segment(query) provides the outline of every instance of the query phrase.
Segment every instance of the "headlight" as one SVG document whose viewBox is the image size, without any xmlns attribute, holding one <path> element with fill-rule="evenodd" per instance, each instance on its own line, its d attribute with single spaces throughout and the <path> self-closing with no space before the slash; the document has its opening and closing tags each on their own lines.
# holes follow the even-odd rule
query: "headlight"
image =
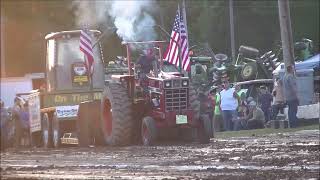
<svg viewBox="0 0 320 180">
<path fill-rule="evenodd" d="M 182 83 L 182 87 L 187 87 L 188 85 L 188 80 L 183 80 Z"/>
<path fill-rule="evenodd" d="M 166 82 L 165 83 L 165 87 L 167 88 L 171 87 L 171 83 L 172 82 L 168 81 Z"/>
</svg>

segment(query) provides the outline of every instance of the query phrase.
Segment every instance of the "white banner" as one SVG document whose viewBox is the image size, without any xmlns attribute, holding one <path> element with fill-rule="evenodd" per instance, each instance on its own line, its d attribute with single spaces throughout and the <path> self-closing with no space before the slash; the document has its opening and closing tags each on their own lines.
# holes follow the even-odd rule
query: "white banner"
<svg viewBox="0 0 320 180">
<path fill-rule="evenodd" d="M 28 97 L 29 115 L 30 131 L 33 132 L 40 131 L 41 129 L 41 119 L 40 106 L 40 102 L 39 93 L 34 93 L 36 94 L 33 94 Z"/>
<path fill-rule="evenodd" d="M 57 106 L 56 109 L 56 113 L 58 118 L 63 118 L 76 117 L 78 113 L 79 105 L 75 105 L 73 106 Z"/>
</svg>

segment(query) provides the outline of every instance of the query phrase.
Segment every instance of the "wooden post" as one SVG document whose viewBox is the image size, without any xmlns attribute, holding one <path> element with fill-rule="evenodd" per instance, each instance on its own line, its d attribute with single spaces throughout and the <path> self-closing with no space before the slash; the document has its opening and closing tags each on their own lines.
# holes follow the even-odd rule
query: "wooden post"
<svg viewBox="0 0 320 180">
<path fill-rule="evenodd" d="M 290 13 L 289 0 L 278 0 L 279 12 L 279 17 L 281 33 L 282 46 L 283 50 L 283 58 L 285 66 L 285 72 L 287 73 L 286 67 L 290 66 L 295 65 L 294 60 L 294 52 L 292 36 L 292 31 L 291 24 Z"/>
</svg>

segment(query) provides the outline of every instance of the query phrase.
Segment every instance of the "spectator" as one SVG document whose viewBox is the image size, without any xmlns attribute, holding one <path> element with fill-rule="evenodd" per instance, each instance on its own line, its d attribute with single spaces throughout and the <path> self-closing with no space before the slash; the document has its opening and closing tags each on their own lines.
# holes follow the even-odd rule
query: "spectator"
<svg viewBox="0 0 320 180">
<path fill-rule="evenodd" d="M 1 135 L 4 134 L 6 126 L 5 128 L 5 126 L 8 120 L 8 112 L 6 108 L 4 106 L 4 102 L 1 100 L 0 99 L 1 106 L 0 108 L 1 112 L 0 127 L 1 131 Z"/>
<path fill-rule="evenodd" d="M 255 129 L 264 128 L 264 120 L 265 122 L 264 112 L 258 107 L 254 101 L 251 101 L 249 105 L 249 113 L 247 121 L 247 125 L 248 129 Z"/>
<path fill-rule="evenodd" d="M 272 108 L 272 119 L 275 120 L 279 112 L 279 110 L 282 115 L 284 112 L 284 103 L 283 88 L 283 84 L 280 78 L 276 78 L 276 81 L 272 93 L 274 97 Z"/>
<path fill-rule="evenodd" d="M 238 100 L 239 98 L 237 94 L 233 88 L 230 88 L 230 85 L 228 81 L 224 81 L 223 84 L 224 88 L 220 93 L 221 99 L 220 103 L 220 107 L 222 111 L 222 115 L 224 124 L 224 128 L 226 131 L 230 131 L 233 129 L 232 126 L 232 119 L 235 119 L 237 116 L 237 112 L 236 110 L 238 106 Z"/>
<path fill-rule="evenodd" d="M 20 133 L 20 137 L 18 137 L 20 143 L 21 141 L 22 145 L 28 145 L 29 143 L 29 125 L 29 113 L 28 102 L 25 102 L 22 109 L 21 108 L 20 117 Z"/>
<path fill-rule="evenodd" d="M 299 102 L 297 91 L 297 87 L 296 78 L 294 75 L 294 70 L 292 66 L 288 66 L 286 75 L 284 77 L 283 81 L 283 85 L 286 103 L 288 104 L 288 115 L 289 123 L 291 128 L 297 127 L 297 122 L 298 120 L 296 115 L 297 113 Z"/>
<path fill-rule="evenodd" d="M 247 129 L 247 122 L 249 111 L 246 101 L 241 101 L 241 102 L 238 108 L 238 116 L 233 122 L 234 126 L 234 130 L 236 131 L 244 129 Z"/>
<path fill-rule="evenodd" d="M 221 131 L 222 123 L 222 118 L 220 106 L 221 97 L 220 94 L 221 90 L 221 86 L 218 86 L 216 90 L 216 94 L 215 92 L 213 100 L 214 102 L 214 109 L 213 124 L 214 130 L 218 132 Z"/>
<path fill-rule="evenodd" d="M 270 120 L 271 116 L 271 104 L 273 100 L 273 97 L 268 90 L 266 86 L 261 86 L 260 89 L 260 93 L 258 97 L 258 101 L 260 105 L 263 112 L 264 112 L 265 120 L 267 123 Z"/>
<path fill-rule="evenodd" d="M 25 138 L 28 134 L 29 136 L 29 118 L 28 107 L 28 103 L 23 100 L 24 99 L 20 97 L 16 97 L 14 100 L 13 115 L 12 113 L 15 126 L 15 139 L 14 146 L 16 147 L 20 147 L 22 141 L 23 145 L 25 145 L 24 140 L 21 140 Z"/>
</svg>

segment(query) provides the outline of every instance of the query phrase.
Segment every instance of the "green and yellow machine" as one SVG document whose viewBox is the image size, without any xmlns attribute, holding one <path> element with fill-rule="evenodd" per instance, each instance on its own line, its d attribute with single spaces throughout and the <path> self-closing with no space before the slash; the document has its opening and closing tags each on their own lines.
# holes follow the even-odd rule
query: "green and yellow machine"
<svg viewBox="0 0 320 180">
<path fill-rule="evenodd" d="M 83 129 L 81 124 L 77 118 L 79 109 L 79 105 L 83 102 L 89 101 L 100 100 L 104 84 L 104 72 L 103 55 L 99 44 L 93 48 L 94 62 L 93 66 L 94 72 L 91 78 L 87 70 L 85 62 L 85 57 L 83 53 L 79 48 L 80 30 L 73 31 L 65 31 L 49 34 L 45 37 L 47 49 L 46 56 L 46 63 L 45 82 L 39 90 L 28 94 L 25 98 L 28 99 L 30 118 L 30 131 L 33 144 L 45 147 L 58 147 L 62 144 L 78 144 L 78 136 L 82 134 L 79 130 Z M 90 30 L 89 33 L 94 43 L 102 33 L 96 30 Z M 98 127 L 98 119 L 91 116 L 89 125 Z M 94 131 L 99 132 L 99 128 Z"/>
</svg>

